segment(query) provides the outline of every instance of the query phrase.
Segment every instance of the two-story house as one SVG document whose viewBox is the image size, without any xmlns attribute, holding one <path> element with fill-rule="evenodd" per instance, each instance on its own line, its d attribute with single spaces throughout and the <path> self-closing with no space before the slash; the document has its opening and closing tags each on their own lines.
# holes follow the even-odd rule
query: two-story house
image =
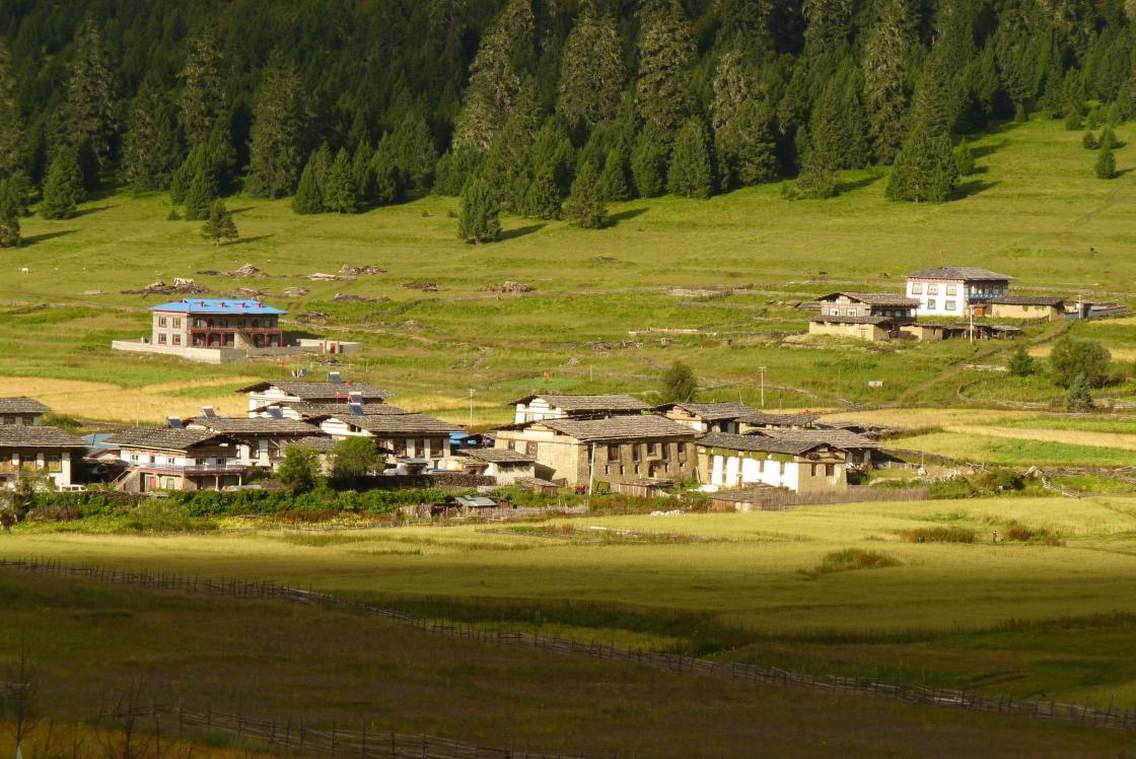
<svg viewBox="0 0 1136 759">
<path fill-rule="evenodd" d="M 265 408 L 274 406 L 283 407 L 300 403 L 317 404 L 380 403 L 391 394 L 387 391 L 365 383 L 345 381 L 338 372 L 330 372 L 326 382 L 300 380 L 263 381 L 237 391 L 248 396 L 248 407 L 250 415 L 262 415 Z"/>
<path fill-rule="evenodd" d="M 713 488 L 732 489 L 758 485 L 785 489 L 798 493 L 839 492 L 847 490 L 847 474 L 843 452 L 819 440 L 780 438 L 722 433 L 711 433 L 698 440 L 698 462 L 700 482 Z"/>
<path fill-rule="evenodd" d="M 282 459 L 287 445 L 303 439 L 322 436 L 322 432 L 317 425 L 294 419 L 202 416 L 184 420 L 185 428 L 191 430 L 204 430 L 228 437 L 236 442 L 236 460 L 242 465 L 267 469 L 275 469 Z"/>
<path fill-rule="evenodd" d="M 403 412 L 396 414 L 348 414 L 328 416 L 319 421 L 319 426 L 323 433 L 336 439 L 357 436 L 374 437 L 377 447 L 387 453 L 386 463 L 397 467 L 401 465 L 437 470 L 446 470 L 457 467 L 451 460 L 450 433 L 461 430 L 460 426 L 424 414 Z"/>
<path fill-rule="evenodd" d="M 835 292 L 817 299 L 819 309 L 817 316 L 810 320 L 809 334 L 861 339 L 871 341 L 888 340 L 899 336 L 903 326 L 914 323 L 920 302 L 912 298 L 886 293 Z"/>
<path fill-rule="evenodd" d="M 1009 290 L 1011 277 L 978 267 L 935 267 L 912 273 L 906 278 L 906 297 L 919 301 L 918 316 L 941 316 L 963 318 L 970 316 L 984 316 L 991 301 L 1005 296 Z"/>
<path fill-rule="evenodd" d="M 250 468 L 241 461 L 238 441 L 232 438 L 206 429 L 140 428 L 125 429 L 115 433 L 106 441 L 106 445 L 117 450 L 126 471 L 115 483 L 119 489 L 128 492 L 148 492 L 166 490 L 218 490 L 243 484 Z"/>
<path fill-rule="evenodd" d="M 13 487 L 21 478 L 28 478 L 35 484 L 45 480 L 61 490 L 72 486 L 74 468 L 87 446 L 82 439 L 55 427 L 39 425 L 6 424 L 0 426 L 0 488 Z"/>
<path fill-rule="evenodd" d="M 742 403 L 726 402 L 709 402 L 705 403 L 677 402 L 660 405 L 654 409 L 667 418 L 689 426 L 698 433 L 718 432 L 739 433 L 742 419 L 755 415 L 756 410 Z"/>
<path fill-rule="evenodd" d="M 625 394 L 587 395 L 534 394 L 514 401 L 515 411 L 514 423 L 518 424 L 549 419 L 592 419 L 618 415 L 639 414 L 648 409 L 648 405 L 635 397 Z"/>
</svg>

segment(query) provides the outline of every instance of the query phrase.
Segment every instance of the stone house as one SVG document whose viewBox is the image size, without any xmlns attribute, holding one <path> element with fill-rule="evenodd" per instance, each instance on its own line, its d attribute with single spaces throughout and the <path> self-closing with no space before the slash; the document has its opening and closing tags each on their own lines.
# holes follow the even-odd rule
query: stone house
<svg viewBox="0 0 1136 759">
<path fill-rule="evenodd" d="M 345 414 L 326 417 L 318 423 L 323 434 L 339 439 L 355 436 L 375 437 L 376 446 L 387 452 L 387 463 L 394 466 L 405 465 L 436 470 L 447 470 L 457 465 L 452 459 L 449 437 L 450 433 L 461 430 L 460 426 L 423 414 L 406 412 L 399 414 Z"/>
<path fill-rule="evenodd" d="M 632 396 L 623 394 L 603 395 L 581 395 L 535 394 L 514 401 L 515 411 L 514 424 L 521 424 L 548 419 L 563 419 L 567 418 L 590 419 L 619 415 L 640 414 L 648 409 L 647 404 Z"/>
<path fill-rule="evenodd" d="M 1063 299 L 1055 297 L 1039 296 L 1005 296 L 989 301 L 989 317 L 997 319 L 1038 320 L 1059 321 L 1066 318 L 1066 305 Z"/>
<path fill-rule="evenodd" d="M 978 267 L 933 267 L 909 274 L 906 283 L 906 297 L 919 301 L 918 316 L 948 316 L 962 318 L 972 315 L 980 317 L 986 315 L 991 301 L 1002 298 L 1008 294 L 1011 277 Z"/>
<path fill-rule="evenodd" d="M 40 423 L 45 415 L 50 413 L 50 409 L 38 401 L 25 397 L 11 397 L 7 398 L 0 398 L 0 425 L 35 425 Z"/>
<path fill-rule="evenodd" d="M 520 480 L 532 479 L 535 475 L 535 462 L 531 457 L 521 452 L 504 448 L 480 448 L 463 451 L 459 458 L 464 459 L 464 467 L 467 473 L 494 478 L 498 485 L 511 485 Z"/>
<path fill-rule="evenodd" d="M 646 480 L 678 482 L 694 479 L 696 468 L 695 440 L 698 434 L 689 426 L 663 417 L 638 414 L 600 419 L 547 419 L 499 429 L 495 434 L 495 447 L 521 452 L 535 460 L 535 477 L 548 481 L 563 481 L 571 487 L 590 487 L 600 483 L 612 486 Z"/>
<path fill-rule="evenodd" d="M 919 301 L 906 297 L 885 293 L 836 292 L 817 299 L 819 314 L 809 321 L 809 335 L 842 337 L 873 341 L 889 340 L 901 336 L 901 326 L 915 322 Z"/>
<path fill-rule="evenodd" d="M 786 489 L 796 493 L 841 492 L 847 489 L 847 476 L 844 453 L 828 444 L 814 440 L 796 440 L 750 435 L 712 433 L 698 440 L 698 456 L 699 478 L 704 485 L 727 490 L 757 485 Z"/>
<path fill-rule="evenodd" d="M 128 492 L 150 492 L 168 490 L 217 490 L 244 485 L 251 468 L 241 460 L 238 440 L 206 429 L 140 428 L 124 429 L 113 434 L 105 443 L 116 450 L 125 470 L 115 483 L 118 489 Z"/>
<path fill-rule="evenodd" d="M 878 442 L 849 430 L 828 428 L 802 429 L 769 428 L 751 431 L 747 436 L 763 437 L 798 444 L 822 444 L 844 453 L 847 463 L 853 465 L 872 465 L 877 451 L 882 447 Z"/>
<path fill-rule="evenodd" d="M 703 403 L 679 403 L 675 402 L 659 406 L 654 409 L 667 418 L 688 425 L 698 433 L 719 432 L 738 433 L 741 419 L 754 415 L 756 410 L 741 403 L 725 402 Z"/>
<path fill-rule="evenodd" d="M 237 461 L 247 466 L 274 470 L 282 459 L 286 446 L 294 441 L 323 435 L 318 425 L 298 420 L 290 419 L 203 416 L 185 420 L 185 428 L 191 430 L 206 430 L 236 440 Z"/>
<path fill-rule="evenodd" d="M 68 489 L 72 487 L 75 465 L 80 459 L 87 446 L 83 440 L 56 427 L 37 425 L 14 424 L 10 425 L 0 425 L 0 487 L 11 488 L 22 478 L 47 479 L 57 488 Z"/>
</svg>

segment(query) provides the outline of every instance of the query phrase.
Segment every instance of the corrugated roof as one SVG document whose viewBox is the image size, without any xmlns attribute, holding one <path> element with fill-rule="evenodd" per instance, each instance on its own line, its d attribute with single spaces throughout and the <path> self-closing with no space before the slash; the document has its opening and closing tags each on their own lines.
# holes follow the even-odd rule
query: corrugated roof
<svg viewBox="0 0 1136 759">
<path fill-rule="evenodd" d="M 266 305 L 259 301 L 250 300 L 205 299 L 188 298 L 176 301 L 153 306 L 148 310 L 178 313 L 234 316 L 245 315 L 283 315 L 288 311 Z"/>
<path fill-rule="evenodd" d="M 4 398 L 0 398 L 0 413 L 19 414 L 45 414 L 50 412 L 50 408 L 38 401 L 34 399 L 26 397 L 8 397 Z"/>
<path fill-rule="evenodd" d="M 307 401 L 326 401 L 346 403 L 348 395 L 352 393 L 361 393 L 364 401 L 380 401 L 391 395 L 388 391 L 365 383 L 347 382 L 338 383 L 291 380 L 265 381 L 241 389 L 236 392 L 245 393 L 262 392 L 275 386 L 288 395 Z"/>
<path fill-rule="evenodd" d="M 86 442 L 82 439 L 58 428 L 50 426 L 14 425 L 0 425 L 0 448 L 13 447 L 26 447 L 80 449 L 87 448 Z"/>
<path fill-rule="evenodd" d="M 521 464 L 534 462 L 533 458 L 517 451 L 504 448 L 475 448 L 462 451 L 465 456 L 486 463 L 514 463 Z"/>
<path fill-rule="evenodd" d="M 659 416 L 645 415 L 630 415 L 592 420 L 562 419 L 551 419 L 543 420 L 538 423 L 562 434 L 587 442 L 616 441 L 620 440 L 694 438 L 696 433 L 689 426 Z"/>
<path fill-rule="evenodd" d="M 826 447 L 825 443 L 814 440 L 797 440 L 755 435 L 742 435 L 723 433 L 711 433 L 699 439 L 698 446 L 710 448 L 719 448 L 737 451 L 786 454 L 799 456 L 817 448 Z"/>
<path fill-rule="evenodd" d="M 318 428 L 306 422 L 292 419 L 277 419 L 261 417 L 252 418 L 240 417 L 197 417 L 188 421 L 193 425 L 222 434 L 253 434 L 295 436 L 314 435 L 318 433 Z"/>
<path fill-rule="evenodd" d="M 820 297 L 818 301 L 826 301 L 840 296 L 844 296 L 856 301 L 872 305 L 884 306 L 907 307 L 911 308 L 918 307 L 921 303 L 916 299 L 912 299 L 898 294 L 875 292 L 871 293 L 840 291 Z"/>
<path fill-rule="evenodd" d="M 964 266 L 958 267 L 945 266 L 925 269 L 909 274 L 907 278 L 951 280 L 992 281 L 1009 281 L 1011 277 L 978 267 L 968 267 Z"/>
<path fill-rule="evenodd" d="M 533 394 L 514 401 L 513 404 L 527 404 L 537 398 L 545 400 L 550 407 L 559 408 L 567 412 L 634 411 L 646 410 L 648 406 L 642 401 L 630 395 L 625 394 L 589 395 Z"/>
<path fill-rule="evenodd" d="M 707 420 L 718 420 L 738 418 L 755 413 L 754 409 L 742 403 L 726 402 L 687 403 L 683 402 L 660 405 L 657 410 L 664 412 L 673 408 L 680 408 L 697 417 Z"/>
<path fill-rule="evenodd" d="M 200 430 L 138 427 L 125 429 L 114 433 L 108 440 L 108 444 L 125 447 L 181 451 L 224 436 L 210 430 Z"/>
</svg>

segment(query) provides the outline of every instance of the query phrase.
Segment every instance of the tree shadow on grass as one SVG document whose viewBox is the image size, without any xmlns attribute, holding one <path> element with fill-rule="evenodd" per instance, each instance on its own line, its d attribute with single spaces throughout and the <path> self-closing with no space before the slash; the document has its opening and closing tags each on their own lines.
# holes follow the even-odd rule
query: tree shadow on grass
<svg viewBox="0 0 1136 759">
<path fill-rule="evenodd" d="M 241 214 L 254 209 L 254 206 L 248 206 L 229 210 L 229 213 L 233 215 Z"/>
<path fill-rule="evenodd" d="M 545 223 L 539 223 L 514 229 L 502 231 L 498 240 L 503 241 L 515 239 L 537 232 L 548 225 Z"/>
<path fill-rule="evenodd" d="M 841 194 L 868 187 L 876 183 L 883 177 L 883 173 L 879 173 L 868 176 L 852 181 L 839 183 L 838 191 Z"/>
<path fill-rule="evenodd" d="M 645 207 L 629 209 L 608 216 L 608 224 L 612 226 L 619 224 L 621 222 L 633 219 L 646 213 L 649 209 Z"/>
<path fill-rule="evenodd" d="M 264 239 L 274 237 L 273 232 L 268 234 L 248 237 L 243 237 L 228 243 L 227 246 L 250 244 Z"/>
<path fill-rule="evenodd" d="M 1126 175 L 1136 170 L 1136 168 L 1128 168 L 1124 169 L 1118 169 L 1115 173 L 1115 179 Z"/>
<path fill-rule="evenodd" d="M 23 238 L 23 244 L 28 245 L 32 245 L 59 237 L 66 236 L 74 233 L 78 230 L 73 229 L 70 229 L 27 236 Z"/>
<path fill-rule="evenodd" d="M 994 144 L 971 145 L 970 149 L 972 155 L 975 159 L 988 156 L 1003 148 L 1008 144 L 1008 140 L 1001 140 Z"/>
<path fill-rule="evenodd" d="M 997 180 L 991 182 L 980 180 L 973 180 L 958 184 L 955 189 L 953 195 L 954 199 L 960 199 L 969 197 L 979 194 L 1000 184 Z"/>
<path fill-rule="evenodd" d="M 79 210 L 74 214 L 74 217 L 80 217 L 111 209 L 113 205 L 103 205 L 101 206 L 86 208 Z"/>
</svg>

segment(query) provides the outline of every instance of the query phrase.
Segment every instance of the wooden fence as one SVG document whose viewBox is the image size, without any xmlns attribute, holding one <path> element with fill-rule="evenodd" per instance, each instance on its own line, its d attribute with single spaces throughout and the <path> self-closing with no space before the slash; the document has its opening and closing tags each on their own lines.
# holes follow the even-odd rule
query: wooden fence
<svg viewBox="0 0 1136 759">
<path fill-rule="evenodd" d="M 56 560 L 0 559 L 0 569 L 52 574 L 156 590 L 177 591 L 243 599 L 270 599 L 346 610 L 366 616 L 377 617 L 433 634 L 488 644 L 525 647 L 562 655 L 583 656 L 648 666 L 675 672 L 693 673 L 757 685 L 790 686 L 831 693 L 875 696 L 911 703 L 1068 722 L 1136 731 L 1136 710 L 1099 709 L 1080 705 L 982 695 L 967 691 L 880 682 L 861 678 L 809 674 L 740 662 L 718 661 L 662 652 L 635 650 L 544 635 L 504 630 L 487 630 L 464 625 L 450 625 L 433 622 L 402 612 L 319 592 L 284 586 L 275 582 L 214 579 L 168 573 L 65 565 Z"/>
</svg>

